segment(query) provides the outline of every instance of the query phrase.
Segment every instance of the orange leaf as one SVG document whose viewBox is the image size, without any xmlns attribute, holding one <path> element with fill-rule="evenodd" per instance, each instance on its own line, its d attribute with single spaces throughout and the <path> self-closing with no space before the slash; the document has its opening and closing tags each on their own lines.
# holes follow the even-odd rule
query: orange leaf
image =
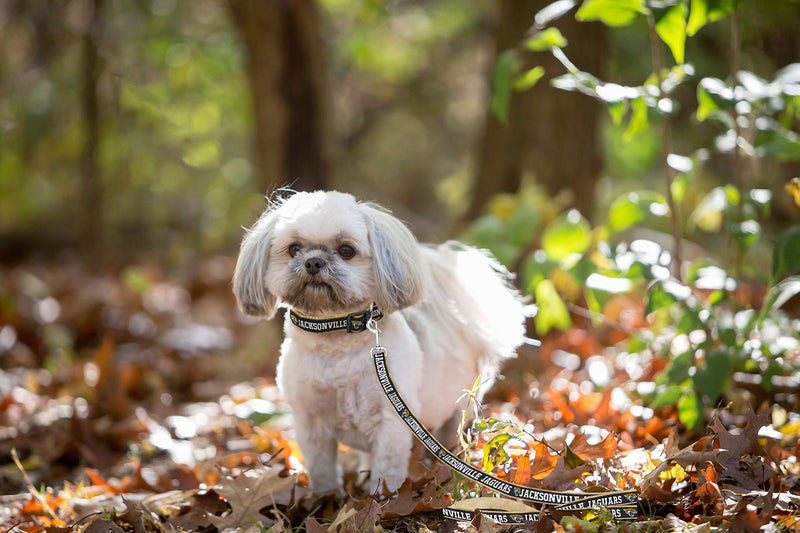
<svg viewBox="0 0 800 533">
<path fill-rule="evenodd" d="M 706 462 L 706 467 L 702 471 L 702 477 L 706 482 L 710 482 L 717 483 L 717 473 L 714 467 L 712 462 L 708 461 L 710 462 Z"/>
<path fill-rule="evenodd" d="M 100 486 L 107 486 L 107 480 L 96 470 L 92 468 L 86 468 L 86 473 L 93 485 Z"/>
<path fill-rule="evenodd" d="M 566 424 L 572 423 L 574 421 L 575 417 L 572 409 L 562 394 L 558 391 L 550 387 L 547 392 L 547 396 L 550 400 L 554 408 L 562 414 L 562 421 Z"/>
<path fill-rule="evenodd" d="M 535 479 L 542 479 L 548 475 L 554 468 L 558 459 L 558 455 L 551 454 L 547 445 L 539 441 L 535 441 L 532 446 L 534 455 L 534 460 L 530 464 L 531 477 Z"/>
<path fill-rule="evenodd" d="M 530 455 L 526 454 L 521 457 L 517 463 L 516 468 L 516 472 L 513 479 L 513 483 L 522 485 L 527 483 L 531 478 L 531 468 L 529 456 Z"/>
<path fill-rule="evenodd" d="M 583 459 L 610 458 L 616 456 L 617 452 L 617 445 L 618 439 L 614 434 L 609 434 L 600 442 L 596 444 L 589 444 L 585 434 L 579 432 L 570 444 L 570 448 Z"/>
</svg>

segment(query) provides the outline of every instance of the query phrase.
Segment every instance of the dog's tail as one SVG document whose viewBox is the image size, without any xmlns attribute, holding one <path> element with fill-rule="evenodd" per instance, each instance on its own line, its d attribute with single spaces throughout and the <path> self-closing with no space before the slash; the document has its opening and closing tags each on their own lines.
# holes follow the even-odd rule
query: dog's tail
<svg viewBox="0 0 800 533">
<path fill-rule="evenodd" d="M 451 315 L 460 336 L 465 337 L 481 351 L 481 367 L 496 369 L 502 360 L 515 355 L 516 348 L 527 341 L 525 319 L 531 314 L 532 308 L 513 286 L 513 278 L 506 268 L 487 252 L 453 241 L 436 246 L 436 260 L 431 266 L 434 283 L 442 288 L 442 293 L 447 294 L 446 308 L 439 311 Z"/>
</svg>

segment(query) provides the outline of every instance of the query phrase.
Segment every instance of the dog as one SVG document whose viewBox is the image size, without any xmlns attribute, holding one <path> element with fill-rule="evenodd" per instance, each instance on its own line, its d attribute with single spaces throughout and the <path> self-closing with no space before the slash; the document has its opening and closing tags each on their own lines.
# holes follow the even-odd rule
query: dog
<svg viewBox="0 0 800 533">
<path fill-rule="evenodd" d="M 233 280 L 233 289 L 241 310 L 248 315 L 272 319 L 278 307 L 287 307 L 284 328 L 285 334 L 275 378 L 294 416 L 297 440 L 314 494 L 342 490 L 342 470 L 337 461 L 338 442 L 369 453 L 371 490 L 397 491 L 406 478 L 414 437 L 382 392 L 369 356 L 376 339 L 364 326 L 373 303 L 384 316 L 379 323 L 381 344 L 387 348 L 387 366 L 407 405 L 430 431 L 461 415 L 455 403 L 482 376 L 479 398 L 491 384 L 501 361 L 512 356 L 525 338 L 525 303 L 509 282 L 509 273 L 486 253 L 454 241 L 438 245 L 421 245 L 401 221 L 376 204 L 357 201 L 352 195 L 334 191 L 301 192 L 273 201 L 243 238 Z"/>
</svg>

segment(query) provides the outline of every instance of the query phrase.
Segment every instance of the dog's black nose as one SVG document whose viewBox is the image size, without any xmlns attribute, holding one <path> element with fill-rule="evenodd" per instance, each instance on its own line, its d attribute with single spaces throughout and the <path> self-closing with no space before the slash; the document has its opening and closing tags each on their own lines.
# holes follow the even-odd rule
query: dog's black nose
<svg viewBox="0 0 800 533">
<path fill-rule="evenodd" d="M 317 274 L 324 266 L 325 268 L 326 262 L 321 258 L 317 257 L 313 257 L 306 260 L 305 264 L 305 268 L 307 273 L 312 275 Z"/>
</svg>

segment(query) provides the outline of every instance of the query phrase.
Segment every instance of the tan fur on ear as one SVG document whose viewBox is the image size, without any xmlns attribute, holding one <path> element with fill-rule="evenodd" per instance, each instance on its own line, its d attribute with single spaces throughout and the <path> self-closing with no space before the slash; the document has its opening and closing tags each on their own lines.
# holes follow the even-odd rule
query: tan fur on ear
<svg viewBox="0 0 800 533">
<path fill-rule="evenodd" d="M 373 266 L 378 287 L 378 307 L 385 312 L 393 312 L 414 305 L 424 296 L 426 275 L 422 270 L 424 264 L 419 253 L 419 244 L 405 225 L 391 214 L 376 206 L 362 203 L 359 207 L 367 218 L 369 236 L 373 250 Z"/>
<path fill-rule="evenodd" d="M 240 308 L 247 315 L 270 319 L 274 316 L 277 306 L 277 298 L 267 290 L 265 276 L 268 265 L 270 247 L 272 239 L 272 231 L 276 218 L 274 210 L 268 210 L 263 214 L 252 228 L 247 231 L 242 243 L 233 278 L 233 290 Z"/>
</svg>

